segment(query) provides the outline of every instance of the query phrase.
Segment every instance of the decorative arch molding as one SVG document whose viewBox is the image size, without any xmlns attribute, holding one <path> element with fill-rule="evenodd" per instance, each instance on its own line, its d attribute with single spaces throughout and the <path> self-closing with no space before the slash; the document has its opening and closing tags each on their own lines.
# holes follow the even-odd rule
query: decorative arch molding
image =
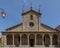
<svg viewBox="0 0 60 48">
<path fill-rule="evenodd" d="M 44 42 L 45 46 L 49 46 L 50 44 L 50 38 L 49 34 L 45 34 L 44 37 Z"/>
<path fill-rule="evenodd" d="M 19 46 L 20 42 L 20 35 L 19 34 L 15 34 L 14 37 L 14 42 L 15 46 Z"/>
<path fill-rule="evenodd" d="M 58 35 L 57 34 L 53 34 L 52 39 L 52 44 L 54 45 L 58 45 Z"/>
<path fill-rule="evenodd" d="M 35 42 L 35 35 L 34 34 L 30 34 L 29 37 L 29 44 L 32 48 L 34 46 Z"/>
<path fill-rule="evenodd" d="M 36 44 L 38 45 L 42 45 L 42 37 L 39 33 L 37 36 L 36 34 Z"/>
<path fill-rule="evenodd" d="M 29 37 L 29 39 L 35 39 L 35 35 L 34 34 L 30 34 Z"/>
<path fill-rule="evenodd" d="M 27 40 L 28 41 L 27 35 L 25 34 L 23 34 L 21 38 L 22 39 L 21 42 L 22 40 L 22 45 L 27 45 L 28 44 Z"/>
</svg>

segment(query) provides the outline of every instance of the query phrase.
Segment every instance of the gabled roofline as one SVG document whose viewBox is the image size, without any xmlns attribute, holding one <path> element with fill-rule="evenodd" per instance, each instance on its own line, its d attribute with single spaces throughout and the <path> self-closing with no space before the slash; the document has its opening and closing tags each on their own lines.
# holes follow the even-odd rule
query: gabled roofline
<svg viewBox="0 0 60 48">
<path fill-rule="evenodd" d="M 28 10 L 30 11 L 27 11 L 23 13 L 22 12 L 22 16 L 30 12 L 33 12 L 38 15 L 41 15 L 41 13 L 33 10 Z"/>
<path fill-rule="evenodd" d="M 53 28 L 42 23 L 41 22 L 41 26 L 46 27 L 44 28 L 50 29 L 56 31 L 57 31 L 57 30 Z M 12 27 L 5 29 L 7 30 L 5 31 L 10 30 L 19 26 L 23 24 L 24 23 L 19 23 L 21 24 L 18 24 Z"/>
<path fill-rule="evenodd" d="M 60 31 L 60 25 L 58 25 L 55 29 L 55 30 Z"/>
<path fill-rule="evenodd" d="M 12 27 L 6 29 L 6 30 L 10 30 L 19 26 L 23 24 L 21 23 L 19 24 L 18 24 Z"/>
<path fill-rule="evenodd" d="M 51 30 L 57 31 L 57 30 L 49 26 L 42 23 L 40 24 L 48 29 L 52 29 Z"/>
</svg>

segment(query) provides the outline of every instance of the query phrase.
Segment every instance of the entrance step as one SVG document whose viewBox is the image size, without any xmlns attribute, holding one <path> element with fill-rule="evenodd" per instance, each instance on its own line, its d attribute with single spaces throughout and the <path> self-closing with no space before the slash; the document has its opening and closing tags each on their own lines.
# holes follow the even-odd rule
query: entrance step
<svg viewBox="0 0 60 48">
<path fill-rule="evenodd" d="M 60 48 L 60 47 L 0 47 L 3 48 Z"/>
</svg>

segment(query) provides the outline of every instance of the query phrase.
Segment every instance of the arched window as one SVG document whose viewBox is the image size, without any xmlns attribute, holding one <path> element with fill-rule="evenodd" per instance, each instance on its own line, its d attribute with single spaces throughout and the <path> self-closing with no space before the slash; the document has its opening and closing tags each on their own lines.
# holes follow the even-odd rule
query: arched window
<svg viewBox="0 0 60 48">
<path fill-rule="evenodd" d="M 27 45 L 28 44 L 27 40 L 28 42 L 27 37 L 27 35 L 25 34 L 23 35 L 22 36 L 22 45 Z"/>
<path fill-rule="evenodd" d="M 20 35 L 18 34 L 17 33 L 14 37 L 14 42 L 15 46 L 19 46 L 20 42 Z"/>
<path fill-rule="evenodd" d="M 45 34 L 44 38 L 44 42 L 45 46 L 49 47 L 50 43 L 50 36 L 47 34 Z"/>
<path fill-rule="evenodd" d="M 58 37 L 55 33 L 52 37 L 52 41 L 53 43 L 51 44 L 55 45 L 58 45 Z"/>
<path fill-rule="evenodd" d="M 30 19 L 33 20 L 33 16 L 31 14 Z"/>
<path fill-rule="evenodd" d="M 38 45 L 42 45 L 42 37 L 39 33 L 36 37 L 36 44 Z"/>
<path fill-rule="evenodd" d="M 12 45 L 13 43 L 13 38 L 11 34 L 8 34 L 6 38 L 7 38 L 7 45 Z"/>
<path fill-rule="evenodd" d="M 35 35 L 34 34 L 30 34 L 29 37 L 29 45 L 32 47 L 34 47 L 35 41 Z"/>
</svg>

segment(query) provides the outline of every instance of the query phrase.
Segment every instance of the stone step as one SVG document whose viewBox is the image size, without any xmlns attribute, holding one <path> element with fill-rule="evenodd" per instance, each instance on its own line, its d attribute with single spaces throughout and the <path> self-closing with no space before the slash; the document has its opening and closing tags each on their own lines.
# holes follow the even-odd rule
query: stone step
<svg viewBox="0 0 60 48">
<path fill-rule="evenodd" d="M 1 48 L 60 48 L 60 47 L 0 47 Z"/>
</svg>

